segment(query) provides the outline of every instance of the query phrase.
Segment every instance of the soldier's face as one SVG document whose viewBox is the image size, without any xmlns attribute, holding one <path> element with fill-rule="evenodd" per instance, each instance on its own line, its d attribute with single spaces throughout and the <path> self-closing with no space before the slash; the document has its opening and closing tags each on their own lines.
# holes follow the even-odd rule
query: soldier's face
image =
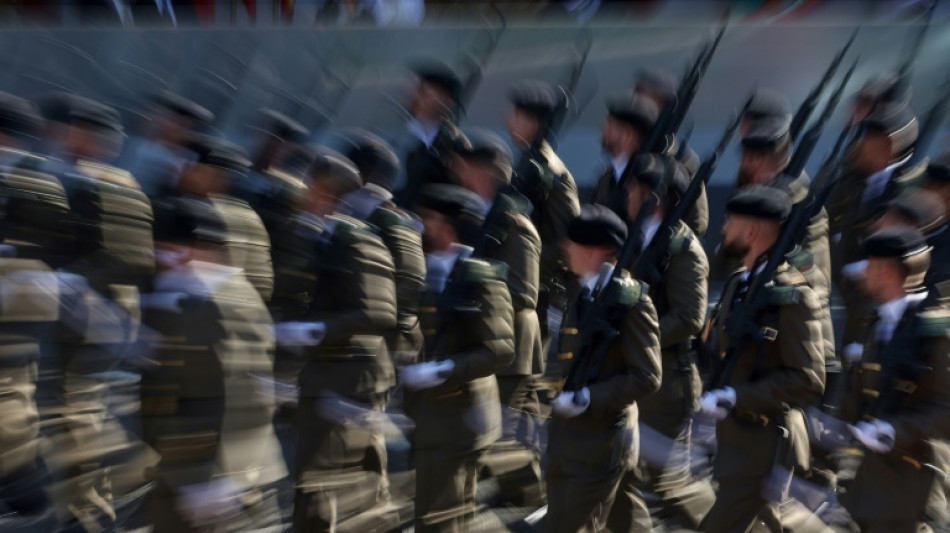
<svg viewBox="0 0 950 533">
<path fill-rule="evenodd" d="M 612 155 L 618 153 L 621 145 L 622 127 L 616 119 L 608 115 L 608 116 L 602 128 L 602 135 L 601 144 L 603 149 Z"/>
<path fill-rule="evenodd" d="M 892 158 L 891 153 L 891 145 L 889 137 L 883 134 L 872 131 L 868 131 L 858 140 L 850 154 L 853 166 L 857 170 L 869 175 L 884 169 L 890 164 Z"/>
<path fill-rule="evenodd" d="M 751 247 L 751 240 L 749 236 L 751 228 L 752 221 L 745 217 L 729 214 L 727 217 L 722 229 L 722 238 L 721 245 L 723 252 L 732 258 L 743 258 L 749 251 Z"/>
<path fill-rule="evenodd" d="M 416 212 L 423 224 L 424 232 L 422 236 L 424 250 L 427 254 L 434 251 L 442 251 L 448 249 L 451 245 L 455 238 L 455 232 L 453 227 L 444 215 L 433 210 L 425 208 L 417 208 Z"/>
<path fill-rule="evenodd" d="M 611 252 L 608 248 L 583 245 L 567 239 L 562 242 L 562 247 L 567 264 L 568 269 L 573 273 L 580 276 L 596 272 L 600 269 L 604 262 L 610 258 Z"/>
<path fill-rule="evenodd" d="M 417 85 L 409 104 L 409 111 L 415 117 L 428 120 L 437 120 L 444 116 L 450 110 L 452 103 L 451 96 L 437 86 L 427 82 L 420 80 Z"/>
<path fill-rule="evenodd" d="M 753 185 L 762 185 L 775 175 L 775 170 L 771 162 L 769 155 L 751 150 L 743 150 L 738 171 L 737 180 L 737 186 L 741 188 Z"/>
<path fill-rule="evenodd" d="M 531 144 L 537 136 L 539 128 L 539 123 L 534 115 L 517 108 L 511 108 L 506 116 L 506 126 L 511 137 L 518 146 L 525 147 Z"/>
<path fill-rule="evenodd" d="M 637 180 L 633 180 L 633 183 L 627 188 L 627 208 L 628 218 L 632 220 L 636 219 L 640 209 L 648 199 L 650 194 L 649 188 L 645 186 Z"/>
<path fill-rule="evenodd" d="M 865 293 L 875 299 L 883 299 L 893 283 L 899 286 L 903 286 L 903 280 L 899 279 L 899 270 L 894 259 L 873 257 L 868 259 L 863 275 L 860 279 L 861 286 Z"/>
</svg>

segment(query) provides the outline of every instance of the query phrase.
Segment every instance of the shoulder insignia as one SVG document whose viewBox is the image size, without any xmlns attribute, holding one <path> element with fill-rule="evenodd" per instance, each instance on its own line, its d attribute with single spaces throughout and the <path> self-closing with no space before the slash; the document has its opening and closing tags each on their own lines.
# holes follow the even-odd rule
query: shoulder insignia
<svg viewBox="0 0 950 533">
<path fill-rule="evenodd" d="M 920 312 L 918 323 L 918 331 L 921 336 L 930 337 L 939 337 L 947 335 L 950 331 L 950 309 L 944 306 L 931 307 Z"/>
<path fill-rule="evenodd" d="M 798 303 L 802 298 L 802 293 L 798 285 L 786 285 L 774 285 L 768 288 L 769 304 L 777 306 L 791 305 Z"/>
<path fill-rule="evenodd" d="M 609 303 L 613 305 L 618 305 L 622 307 L 633 307 L 642 302 L 648 300 L 649 286 L 641 281 L 635 279 L 625 271 L 622 275 L 611 280 L 611 284 L 613 288 L 610 292 L 610 298 Z"/>
<path fill-rule="evenodd" d="M 693 236 L 685 224 L 681 223 L 671 240 L 668 250 L 671 255 L 677 255 L 688 251 L 692 242 Z"/>
<path fill-rule="evenodd" d="M 499 262 L 473 258 L 468 258 L 461 262 L 457 274 L 457 279 L 463 283 L 477 282 L 491 280 L 506 281 L 508 268 L 506 264 Z"/>
</svg>

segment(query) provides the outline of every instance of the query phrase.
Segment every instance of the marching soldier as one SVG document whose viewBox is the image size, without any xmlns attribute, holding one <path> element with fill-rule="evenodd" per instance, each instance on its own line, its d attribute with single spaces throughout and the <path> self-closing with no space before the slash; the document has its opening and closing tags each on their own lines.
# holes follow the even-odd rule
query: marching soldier
<svg viewBox="0 0 950 533">
<path fill-rule="evenodd" d="M 547 452 L 548 462 L 546 479 L 548 502 L 545 530 L 555 532 L 599 531 L 603 529 L 624 473 L 637 463 L 637 402 L 658 390 L 661 382 L 659 327 L 656 312 L 644 286 L 626 274 L 611 283 L 621 284 L 614 288 L 598 286 L 605 263 L 615 268 L 617 251 L 627 237 L 627 228 L 617 215 L 604 206 L 586 204 L 569 226 L 565 252 L 569 267 L 579 278 L 579 283 L 572 288 L 572 298 L 561 331 L 560 358 L 565 369 L 571 366 L 584 348 L 582 341 L 589 332 L 578 331 L 580 320 L 591 300 L 602 290 L 616 291 L 618 311 L 622 322 L 613 326 L 619 331 L 595 377 L 585 386 L 575 392 L 562 392 L 553 400 Z M 652 525 L 644 503 L 638 501 L 637 530 L 649 530 Z"/>
<path fill-rule="evenodd" d="M 861 254 L 860 243 L 872 222 L 877 219 L 905 182 L 913 178 L 912 173 L 901 176 L 893 174 L 911 156 L 918 132 L 918 120 L 907 105 L 885 102 L 878 105 L 862 121 L 862 133 L 851 149 L 848 165 L 827 202 L 830 221 L 831 240 L 833 244 L 833 278 L 837 275 L 837 284 L 845 303 L 846 320 L 842 338 L 842 346 L 859 339 L 865 325 L 863 321 L 873 305 L 862 291 L 854 273 L 860 269 Z"/>
<path fill-rule="evenodd" d="M 418 308 L 425 277 L 425 262 L 421 236 L 421 222 L 409 212 L 398 208 L 393 201 L 392 188 L 399 171 L 399 160 L 392 148 L 382 139 L 367 131 L 353 131 L 346 136 L 346 147 L 342 153 L 355 164 L 365 183 L 363 187 L 347 195 L 342 202 L 340 212 L 368 223 L 374 228 L 389 250 L 394 263 L 398 313 L 398 326 L 391 334 L 387 342 L 394 363 L 398 367 L 417 362 L 423 347 L 423 338 L 418 316 Z"/>
<path fill-rule="evenodd" d="M 863 345 L 852 362 L 852 386 L 847 413 L 855 425 L 850 428 L 853 436 L 864 449 L 861 464 L 842 502 L 863 532 L 915 532 L 924 518 L 924 511 L 936 476 L 930 464 L 942 464 L 934 459 L 933 441 L 946 440 L 950 435 L 948 403 L 950 387 L 950 311 L 942 294 L 930 299 L 923 282 L 930 259 L 930 249 L 922 235 L 914 228 L 898 227 L 881 230 L 866 239 L 863 247 L 868 259 L 863 285 L 878 305 Z"/>
<path fill-rule="evenodd" d="M 472 248 L 462 243 L 473 242 L 483 223 L 482 201 L 473 193 L 457 186 L 436 184 L 422 188 L 415 208 L 424 222 L 427 270 L 426 287 L 420 314 L 426 340 L 425 361 L 405 368 L 402 373 L 407 412 L 417 424 L 412 439 L 416 477 L 415 528 L 418 532 L 467 531 L 475 511 L 475 495 L 478 461 L 483 452 L 501 436 L 501 412 L 495 370 L 509 365 L 514 356 L 514 317 L 503 265 L 471 257 Z"/>
<path fill-rule="evenodd" d="M 298 531 L 353 531 L 383 528 L 392 517 L 375 516 L 385 523 L 364 523 L 370 511 L 389 502 L 386 453 L 380 430 L 374 423 L 362 423 L 336 414 L 339 402 L 369 413 L 380 411 L 396 379 L 384 339 L 397 324 L 397 308 L 391 256 L 382 241 L 361 221 L 335 214 L 341 198 L 363 186 L 356 166 L 339 154 L 327 151 L 320 154 L 310 174 L 305 209 L 294 219 L 287 252 L 296 251 L 296 255 L 280 259 L 276 282 L 277 340 L 284 348 L 284 358 L 296 353 L 304 361 L 299 377 L 296 459 L 297 490 L 294 511 L 294 528 Z"/>
<path fill-rule="evenodd" d="M 607 103 L 608 115 L 602 129 L 601 145 L 611 158 L 610 164 L 598 181 L 591 197 L 591 203 L 609 206 L 618 205 L 620 218 L 627 219 L 623 202 L 618 202 L 617 196 L 624 194 L 619 189 L 620 180 L 628 163 L 639 151 L 641 144 L 645 142 L 659 115 L 659 111 L 653 101 L 644 96 L 627 94 L 609 99 Z"/>
<path fill-rule="evenodd" d="M 932 247 L 931 254 L 931 265 L 928 270 L 925 284 L 931 291 L 938 284 L 950 279 L 950 233 L 946 215 L 950 213 L 950 151 L 946 151 L 936 157 L 928 164 L 924 185 L 925 189 L 933 192 L 944 207 L 945 221 L 942 225 L 933 229 L 927 236 L 928 244 Z"/>
<path fill-rule="evenodd" d="M 853 104 L 851 115 L 851 124 L 855 125 L 859 123 L 872 113 L 879 104 L 902 106 L 909 106 L 912 94 L 911 87 L 907 84 L 900 81 L 896 74 L 889 72 L 882 72 L 869 77 L 856 95 Z"/>
<path fill-rule="evenodd" d="M 786 96 L 780 92 L 767 88 L 757 88 L 754 92 L 748 107 L 743 113 L 739 127 L 739 139 L 744 139 L 756 125 L 763 121 L 776 121 L 787 129 L 790 125 L 793 117 L 790 104 Z"/>
<path fill-rule="evenodd" d="M 534 80 L 527 80 L 514 85 L 510 90 L 509 97 L 512 107 L 506 118 L 506 126 L 515 146 L 526 154 L 537 143 L 538 149 L 529 175 L 518 177 L 524 184 L 519 191 L 532 201 L 531 219 L 539 234 L 542 245 L 540 263 L 540 288 L 538 310 L 541 318 L 542 335 L 546 340 L 550 331 L 557 331 L 557 316 L 566 306 L 565 293 L 568 273 L 564 264 L 560 244 L 565 237 L 567 225 L 578 214 L 580 209 L 577 188 L 573 178 L 550 144 L 543 137 L 548 134 L 544 126 L 549 124 L 559 104 L 557 94 L 549 84 Z M 547 315 L 549 307 L 555 310 L 554 316 Z M 548 319 L 554 320 L 553 329 L 548 327 Z"/>
<path fill-rule="evenodd" d="M 153 291 L 143 297 L 143 323 L 148 327 L 153 350 L 149 356 L 156 364 L 143 370 L 141 393 L 142 428 L 146 441 L 161 454 L 157 487 L 150 499 L 149 512 L 156 531 L 177 531 L 206 528 L 257 529 L 281 525 L 273 486 L 287 475 L 271 423 L 275 400 L 269 390 L 262 394 L 260 383 L 271 383 L 273 338 L 271 318 L 256 289 L 250 284 L 241 269 L 229 265 L 226 244 L 228 230 L 211 203 L 198 197 L 167 198 L 156 204 L 156 242 L 159 273 L 154 280 Z"/>
<path fill-rule="evenodd" d="M 407 107 L 410 116 L 407 127 L 411 142 L 403 157 L 405 164 L 405 179 L 396 195 L 400 206 L 408 207 L 414 205 L 416 196 L 423 185 L 434 183 L 451 183 L 451 178 L 449 166 L 451 150 L 456 143 L 464 143 L 464 136 L 452 121 L 457 119 L 463 87 L 460 78 L 448 65 L 435 61 L 428 61 L 414 66 L 412 70 L 416 78 L 416 85 Z"/>
<path fill-rule="evenodd" d="M 234 183 L 232 195 L 245 201 L 259 214 L 268 234 L 273 251 L 282 248 L 281 238 L 286 235 L 291 221 L 306 193 L 305 176 L 312 163 L 312 153 L 304 146 L 310 135 L 309 130 L 291 118 L 279 112 L 266 109 L 262 111 L 258 128 L 259 138 L 250 172 Z"/>
<path fill-rule="evenodd" d="M 756 325 L 763 333 L 761 341 L 729 339 L 726 327 L 732 315 L 745 305 L 746 290 L 760 273 L 791 209 L 791 199 L 781 191 L 760 186 L 744 189 L 727 203 L 728 217 L 723 228 L 723 249 L 742 260 L 742 267 L 727 281 L 715 321 L 720 350 L 730 359 L 722 361 L 709 389 L 700 400 L 700 412 L 717 420 L 716 434 L 717 448 L 712 475 L 719 484 L 716 502 L 705 519 L 704 532 L 747 532 L 757 520 L 763 520 L 772 531 L 781 531 L 777 508 L 766 496 L 763 488 L 776 466 L 784 470 L 807 469 L 809 453 L 804 418 L 797 409 L 814 403 L 823 391 L 824 373 L 818 299 L 802 275 L 786 263 L 780 266 L 770 284 L 761 287 L 767 292 L 768 304 Z M 788 480 L 770 480 L 781 485 Z M 735 351 L 726 351 L 731 342 Z M 780 428 L 788 430 L 784 438 Z"/>
<path fill-rule="evenodd" d="M 499 262 L 507 265 L 507 281 L 514 311 L 515 357 L 511 364 L 497 371 L 501 401 L 506 410 L 504 434 L 507 439 L 513 438 L 520 417 L 540 414 L 539 401 L 532 378 L 544 372 L 541 348 L 541 332 L 536 312 L 539 290 L 539 263 L 542 245 L 536 229 L 523 213 L 528 199 L 507 187 L 511 178 L 511 154 L 507 146 L 499 136 L 487 131 L 479 131 L 469 134 L 470 144 L 455 146 L 452 169 L 459 184 L 478 195 L 486 209 L 484 216 L 493 211 L 499 215 L 487 217 L 475 251 L 477 258 Z"/>
<path fill-rule="evenodd" d="M 708 263 L 705 252 L 695 235 L 683 221 L 678 221 L 665 263 L 660 266 L 663 276 L 662 283 L 650 286 L 650 296 L 658 313 L 662 371 L 662 379 L 659 391 L 639 401 L 641 434 L 644 425 L 670 440 L 678 451 L 689 450 L 692 417 L 698 406 L 701 384 L 695 360 L 691 353 L 691 340 L 701 329 L 706 314 Z M 671 452 L 669 464 L 641 463 L 640 467 L 626 473 L 608 523 L 611 531 L 632 531 L 630 498 L 625 497 L 637 487 L 650 489 L 659 494 L 666 509 L 681 514 L 692 527 L 698 527 L 715 497 L 709 484 L 691 486 L 690 462 L 676 460 Z M 690 183 L 684 167 L 670 158 L 653 154 L 642 154 L 634 160 L 634 179 L 628 187 L 627 211 L 634 220 L 652 194 L 664 194 L 643 230 L 645 248 L 650 244 L 666 213 L 676 205 Z M 666 164 L 674 165 L 668 184 L 663 181 L 667 173 Z"/>
<path fill-rule="evenodd" d="M 635 77 L 634 93 L 651 99 L 658 110 L 662 112 L 666 105 L 675 100 L 678 87 L 674 77 L 667 71 L 661 69 L 645 68 L 638 71 Z M 688 213 L 685 219 L 687 225 L 698 237 L 703 237 L 708 229 L 709 219 L 709 208 L 705 185 L 702 185 L 693 207 Z M 692 180 L 699 168 L 699 157 L 689 146 L 683 147 L 679 146 L 680 142 L 674 137 L 665 151 L 666 155 L 677 155 L 687 172 L 688 178 Z"/>
</svg>

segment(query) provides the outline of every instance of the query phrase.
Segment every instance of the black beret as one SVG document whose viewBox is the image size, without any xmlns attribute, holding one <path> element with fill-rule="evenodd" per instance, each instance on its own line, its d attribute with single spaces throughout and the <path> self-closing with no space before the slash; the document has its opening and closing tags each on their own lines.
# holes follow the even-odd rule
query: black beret
<svg viewBox="0 0 950 533">
<path fill-rule="evenodd" d="M 9 135 L 34 137 L 39 135 L 42 121 L 38 111 L 32 103 L 22 98 L 8 93 L 0 92 L 0 130 Z"/>
<path fill-rule="evenodd" d="M 310 173 L 311 177 L 328 177 L 332 178 L 347 189 L 352 190 L 362 187 L 363 181 L 356 166 L 348 158 L 337 152 L 321 146 L 316 152 L 314 161 Z"/>
<path fill-rule="evenodd" d="M 659 111 L 653 101 L 641 95 L 626 93 L 627 94 L 613 96 L 607 100 L 608 113 L 616 119 L 629 124 L 639 131 L 641 135 L 647 135 L 653 127 L 659 117 Z"/>
<path fill-rule="evenodd" d="M 475 160 L 492 165 L 504 171 L 510 175 L 512 164 L 512 153 L 509 146 L 502 137 L 490 130 L 483 128 L 475 128 L 466 131 L 462 139 L 467 139 L 454 144 L 453 150 L 464 158 Z"/>
<path fill-rule="evenodd" d="M 373 183 L 389 190 L 393 187 L 400 168 L 399 159 L 392 147 L 380 137 L 368 131 L 360 129 L 352 129 L 343 133 L 344 142 L 341 151 L 357 168 L 364 181 L 368 183 Z"/>
<path fill-rule="evenodd" d="M 731 198 L 725 207 L 729 213 L 733 214 L 784 221 L 791 212 L 792 203 L 788 194 L 782 190 L 774 187 L 764 186 L 752 186 L 743 189 Z"/>
<path fill-rule="evenodd" d="M 907 219 L 916 227 L 924 232 L 930 231 L 942 224 L 946 216 L 945 207 L 942 201 L 932 191 L 918 190 L 900 195 L 890 203 L 889 208 L 903 218 Z"/>
<path fill-rule="evenodd" d="M 459 185 L 447 184 L 431 184 L 425 186 L 421 189 L 416 202 L 418 207 L 430 209 L 451 218 L 466 215 L 482 218 L 487 207 L 482 198 L 475 193 Z"/>
<path fill-rule="evenodd" d="M 926 180 L 940 184 L 946 184 L 950 183 L 950 150 L 946 150 L 938 155 L 929 162 L 926 172 Z"/>
<path fill-rule="evenodd" d="M 184 97 L 166 90 L 162 90 L 153 95 L 152 101 L 155 105 L 172 112 L 184 116 L 201 124 L 210 124 L 214 119 L 214 114 L 210 111 L 197 103 Z"/>
<path fill-rule="evenodd" d="M 873 75 L 867 80 L 858 93 L 858 98 L 865 98 L 872 101 L 872 103 L 888 103 L 904 105 L 909 105 L 911 98 L 911 90 L 909 84 L 905 83 L 900 83 L 896 74 L 886 72 Z"/>
<path fill-rule="evenodd" d="M 674 98 L 676 94 L 678 84 L 675 78 L 670 72 L 663 69 L 653 68 L 643 68 L 636 73 L 635 78 L 635 83 L 637 87 L 642 86 L 655 93 L 666 102 Z"/>
<path fill-rule="evenodd" d="M 919 124 L 916 116 L 913 111 L 908 105 L 895 103 L 879 102 L 862 122 L 865 130 L 881 133 L 891 138 L 894 153 L 900 153 L 911 147 L 916 140 L 919 132 Z"/>
<path fill-rule="evenodd" d="M 290 117 L 280 112 L 269 109 L 263 109 L 262 114 L 261 123 L 259 129 L 264 132 L 285 142 L 290 143 L 301 144 L 306 142 L 310 135 L 310 131 L 301 124 Z"/>
<path fill-rule="evenodd" d="M 917 229 L 904 226 L 882 229 L 864 240 L 864 251 L 868 257 L 891 258 L 905 258 L 927 250 L 928 246 L 924 237 Z"/>
<path fill-rule="evenodd" d="M 451 67 L 441 61 L 427 60 L 429 61 L 419 62 L 412 65 L 411 69 L 415 75 L 419 77 L 423 82 L 429 83 L 438 87 L 450 95 L 453 100 L 458 101 L 461 95 L 462 83 L 459 77 Z"/>
<path fill-rule="evenodd" d="M 741 140 L 742 147 L 749 150 L 761 152 L 773 152 L 786 146 L 790 140 L 789 121 L 782 118 L 773 117 L 759 119 L 754 121 L 750 129 Z"/>
<path fill-rule="evenodd" d="M 122 121 L 120 115 L 114 108 L 87 98 L 76 96 L 71 97 L 72 106 L 69 112 L 69 117 L 71 121 L 93 126 L 98 128 L 107 129 L 119 132 L 123 131 Z"/>
<path fill-rule="evenodd" d="M 243 148 L 233 143 L 206 135 L 193 135 L 186 143 L 187 148 L 196 153 L 198 163 L 219 167 L 229 171 L 238 172 L 244 172 L 251 166 L 251 162 L 246 157 Z"/>
<path fill-rule="evenodd" d="M 651 153 L 638 155 L 632 162 L 632 172 L 636 180 L 654 191 L 663 186 L 667 192 L 682 195 L 688 187 L 690 182 L 687 171 L 684 165 L 670 158 Z M 667 164 L 673 165 L 671 174 L 667 177 Z"/>
<path fill-rule="evenodd" d="M 769 117 L 783 118 L 791 121 L 792 113 L 788 98 L 783 94 L 775 90 L 767 88 L 757 88 L 754 92 L 749 106 L 746 110 L 744 116 L 753 119 Z"/>
<path fill-rule="evenodd" d="M 606 246 L 618 248 L 622 246 L 627 236 L 627 227 L 617 214 L 606 206 L 595 204 L 586 204 L 581 207 L 580 214 L 569 223 L 567 230 L 567 237 L 572 241 L 579 244 L 590 246 Z"/>
<path fill-rule="evenodd" d="M 35 101 L 42 117 L 48 121 L 59 122 L 68 122 L 73 105 L 73 100 L 76 95 L 63 91 L 55 91 L 41 94 Z"/>
<path fill-rule="evenodd" d="M 515 107 L 523 109 L 540 117 L 546 116 L 557 108 L 558 104 L 558 95 L 556 90 L 548 83 L 538 80 L 525 80 L 512 85 L 509 91 L 509 97 L 511 102 Z"/>
</svg>

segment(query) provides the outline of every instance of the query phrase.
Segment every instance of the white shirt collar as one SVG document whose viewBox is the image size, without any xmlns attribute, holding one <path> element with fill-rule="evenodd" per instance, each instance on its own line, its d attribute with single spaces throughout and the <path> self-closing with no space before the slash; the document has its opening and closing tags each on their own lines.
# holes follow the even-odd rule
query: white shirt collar
<svg viewBox="0 0 950 533">
<path fill-rule="evenodd" d="M 878 314 L 881 319 L 893 324 L 895 324 L 900 320 L 909 304 L 918 302 L 924 299 L 927 295 L 926 291 L 905 294 L 903 297 L 892 300 L 878 306 Z"/>
<path fill-rule="evenodd" d="M 747 269 L 740 274 L 740 279 L 743 281 L 747 281 L 750 276 L 750 271 Z M 760 274 L 764 269 L 766 265 L 766 262 L 761 262 L 755 271 L 755 275 Z"/>
<path fill-rule="evenodd" d="M 439 131 L 439 125 L 436 123 L 423 123 L 414 118 L 409 121 L 408 130 L 428 147 L 431 147 Z"/>
<path fill-rule="evenodd" d="M 448 250 L 440 251 L 436 251 L 428 253 L 425 258 L 427 270 L 427 285 L 434 281 L 436 286 L 431 288 L 440 292 L 444 289 L 447 280 L 457 261 L 467 259 L 473 252 L 473 248 L 459 243 L 452 243 Z M 438 279 L 432 279 L 438 275 Z"/>
<path fill-rule="evenodd" d="M 896 162 L 890 165 L 884 169 L 873 174 L 867 178 L 865 189 L 862 198 L 865 202 L 878 197 L 884 193 L 888 182 L 896 169 L 910 159 L 911 155 L 907 156 Z"/>
<path fill-rule="evenodd" d="M 644 237 L 642 245 L 642 249 L 645 249 L 650 243 L 658 230 L 659 226 L 662 222 L 661 217 L 655 215 L 647 220 L 643 232 Z"/>
<path fill-rule="evenodd" d="M 629 161 L 631 157 L 627 154 L 621 154 L 612 158 L 611 162 L 614 172 L 614 177 L 615 181 L 619 181 L 619 180 Z"/>
</svg>

